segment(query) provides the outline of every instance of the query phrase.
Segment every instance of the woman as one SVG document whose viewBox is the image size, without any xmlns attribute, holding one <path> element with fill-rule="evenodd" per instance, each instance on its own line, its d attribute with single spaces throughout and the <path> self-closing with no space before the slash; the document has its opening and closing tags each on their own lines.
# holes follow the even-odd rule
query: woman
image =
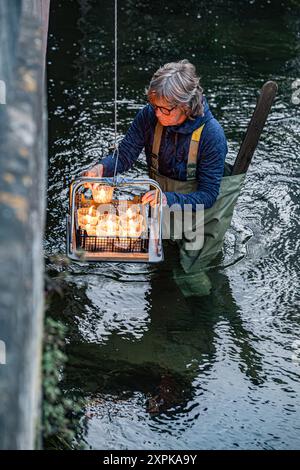
<svg viewBox="0 0 300 470">
<path fill-rule="evenodd" d="M 210 208 L 214 203 L 218 195 L 221 181 L 224 171 L 224 163 L 227 150 L 226 139 L 222 128 L 209 109 L 193 65 L 187 59 L 166 64 L 155 73 L 147 90 L 148 104 L 140 110 L 120 145 L 117 172 L 121 173 L 127 171 L 135 163 L 144 147 L 150 177 L 158 181 L 163 192 L 163 205 L 179 204 L 183 209 L 185 204 L 191 204 L 194 211 L 197 204 L 203 204 L 205 209 Z M 116 156 L 109 156 L 83 174 L 92 177 L 113 176 Z M 154 191 L 149 191 L 143 197 L 143 202 L 153 204 L 155 199 Z"/>
</svg>

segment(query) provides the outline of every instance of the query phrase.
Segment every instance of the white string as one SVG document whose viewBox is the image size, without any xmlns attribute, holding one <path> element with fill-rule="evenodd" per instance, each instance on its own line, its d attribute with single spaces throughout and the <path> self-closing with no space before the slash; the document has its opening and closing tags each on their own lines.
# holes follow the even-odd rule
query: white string
<svg viewBox="0 0 300 470">
<path fill-rule="evenodd" d="M 115 17 L 114 26 L 114 73 L 114 116 L 115 120 L 114 127 L 114 146 L 113 159 L 116 155 L 116 157 L 114 172 L 113 181 L 114 185 L 116 176 L 118 161 L 119 154 L 117 142 L 117 119 L 118 115 L 117 102 L 117 45 L 118 47 L 117 40 L 117 30 L 118 20 L 117 13 L 118 7 L 117 0 L 115 0 L 114 5 L 114 19 Z"/>
</svg>

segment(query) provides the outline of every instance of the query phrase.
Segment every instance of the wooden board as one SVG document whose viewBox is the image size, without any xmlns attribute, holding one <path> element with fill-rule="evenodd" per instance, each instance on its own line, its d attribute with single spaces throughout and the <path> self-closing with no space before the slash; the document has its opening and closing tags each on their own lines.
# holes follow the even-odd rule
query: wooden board
<svg viewBox="0 0 300 470">
<path fill-rule="evenodd" d="M 132 260 L 132 262 L 140 261 L 141 262 L 147 262 L 149 259 L 149 253 L 127 253 L 117 252 L 119 253 L 111 252 L 84 252 L 83 257 L 82 255 L 82 260 L 91 261 L 128 261 Z"/>
</svg>

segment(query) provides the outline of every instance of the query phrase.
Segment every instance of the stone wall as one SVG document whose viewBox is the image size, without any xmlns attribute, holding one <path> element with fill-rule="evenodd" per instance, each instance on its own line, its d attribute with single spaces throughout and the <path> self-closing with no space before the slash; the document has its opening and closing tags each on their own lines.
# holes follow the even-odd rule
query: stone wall
<svg viewBox="0 0 300 470">
<path fill-rule="evenodd" d="M 45 57 L 47 38 L 49 6 L 50 0 L 0 0 L 0 84 L 0 171 L 0 340 L 1 344 L 0 373 L 0 449 L 34 449 L 39 420 L 40 380 L 40 365 L 43 317 L 43 254 L 42 245 L 45 217 L 47 147 L 46 130 L 47 121 L 46 108 L 45 75 Z"/>
</svg>

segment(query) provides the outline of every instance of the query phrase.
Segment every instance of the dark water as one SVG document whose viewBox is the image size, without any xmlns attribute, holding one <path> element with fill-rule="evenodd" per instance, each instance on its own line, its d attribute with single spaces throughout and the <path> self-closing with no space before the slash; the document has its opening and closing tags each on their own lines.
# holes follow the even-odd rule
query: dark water
<svg viewBox="0 0 300 470">
<path fill-rule="evenodd" d="M 119 13 L 119 135 L 123 136 L 136 113 L 145 103 L 144 88 L 158 66 L 169 61 L 188 57 L 197 67 L 211 108 L 224 127 L 229 145 L 228 161 L 234 160 L 255 104 L 257 91 L 267 79 L 277 80 L 279 93 L 238 202 L 231 227 L 226 236 L 223 252 L 208 275 L 213 287 L 210 295 L 193 297 L 186 300 L 168 275 L 168 267 L 175 256 L 168 252 L 168 261 L 162 266 L 110 264 L 72 265 L 67 268 L 52 268 L 66 273 L 65 298 L 53 300 L 50 312 L 69 326 L 68 351 L 69 361 L 63 384 L 65 391 L 76 391 L 86 398 L 85 441 L 93 449 L 300 449 L 300 443 L 299 191 L 299 105 L 292 103 L 292 82 L 300 76 L 300 9 L 297 1 L 234 1 L 190 2 L 147 0 L 138 1 L 124 0 Z M 53 1 L 48 58 L 49 104 L 49 167 L 48 224 L 45 245 L 47 255 L 65 253 L 65 217 L 68 207 L 68 189 L 71 177 L 106 154 L 113 139 L 113 1 L 91 0 L 72 1 Z M 159 414 L 149 413 L 149 398 L 166 390 L 164 406 Z M 133 177 L 145 174 L 145 162 L 142 156 L 130 173 Z"/>
</svg>

